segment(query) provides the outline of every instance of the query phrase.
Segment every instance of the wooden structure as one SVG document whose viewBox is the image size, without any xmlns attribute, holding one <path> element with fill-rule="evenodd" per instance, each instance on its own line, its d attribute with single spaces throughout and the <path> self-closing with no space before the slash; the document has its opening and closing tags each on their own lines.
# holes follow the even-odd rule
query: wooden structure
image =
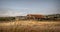
<svg viewBox="0 0 60 32">
<path fill-rule="evenodd" d="M 44 15 L 36 14 L 29 14 L 27 15 L 28 19 L 40 20 L 44 19 L 46 17 Z"/>
</svg>

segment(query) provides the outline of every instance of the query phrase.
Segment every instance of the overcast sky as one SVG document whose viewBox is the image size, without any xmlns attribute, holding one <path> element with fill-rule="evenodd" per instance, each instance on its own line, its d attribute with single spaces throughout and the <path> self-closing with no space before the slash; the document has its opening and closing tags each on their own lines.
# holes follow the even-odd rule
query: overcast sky
<svg viewBox="0 0 60 32">
<path fill-rule="evenodd" d="M 23 16 L 27 14 L 46 14 L 44 15 L 49 14 L 55 14 L 60 13 L 60 0 L 0 0 L 0 16 Z"/>
</svg>

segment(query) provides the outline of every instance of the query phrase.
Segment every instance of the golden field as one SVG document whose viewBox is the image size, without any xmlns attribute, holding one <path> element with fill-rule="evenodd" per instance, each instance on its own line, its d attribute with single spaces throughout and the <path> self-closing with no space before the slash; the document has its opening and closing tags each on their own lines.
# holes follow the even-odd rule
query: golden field
<svg viewBox="0 0 60 32">
<path fill-rule="evenodd" d="M 23 20 L 19 21 L 15 21 L 5 22 L 0 22 L 0 32 L 60 32 L 60 22 L 58 21 L 41 21 L 29 20 Z"/>
</svg>

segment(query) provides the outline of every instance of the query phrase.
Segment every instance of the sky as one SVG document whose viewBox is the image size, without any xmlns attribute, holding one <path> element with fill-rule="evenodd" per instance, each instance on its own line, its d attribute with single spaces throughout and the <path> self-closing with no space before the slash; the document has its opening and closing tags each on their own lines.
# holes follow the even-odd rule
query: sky
<svg viewBox="0 0 60 32">
<path fill-rule="evenodd" d="M 51 14 L 60 14 L 60 0 L 0 0 L 0 16 L 24 16 L 28 14 L 42 14 L 46 15 Z"/>
</svg>

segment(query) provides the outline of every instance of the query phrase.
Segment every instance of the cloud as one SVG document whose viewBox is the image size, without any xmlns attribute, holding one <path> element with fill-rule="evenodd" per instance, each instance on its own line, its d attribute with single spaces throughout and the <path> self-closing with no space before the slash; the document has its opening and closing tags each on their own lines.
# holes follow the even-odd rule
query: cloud
<svg viewBox="0 0 60 32">
<path fill-rule="evenodd" d="M 29 8 L 24 8 L 26 9 L 22 9 L 20 12 L 20 10 L 8 9 L 0 9 L 0 16 L 25 16 L 27 13 L 23 10 L 27 10 Z"/>
<path fill-rule="evenodd" d="M 24 8 L 16 9 L 4 8 L 0 8 L 0 16 L 24 16 L 28 14 L 51 14 L 60 13 L 60 9 L 59 11 L 58 8 L 54 8 L 50 7 L 52 8 Z"/>
</svg>

